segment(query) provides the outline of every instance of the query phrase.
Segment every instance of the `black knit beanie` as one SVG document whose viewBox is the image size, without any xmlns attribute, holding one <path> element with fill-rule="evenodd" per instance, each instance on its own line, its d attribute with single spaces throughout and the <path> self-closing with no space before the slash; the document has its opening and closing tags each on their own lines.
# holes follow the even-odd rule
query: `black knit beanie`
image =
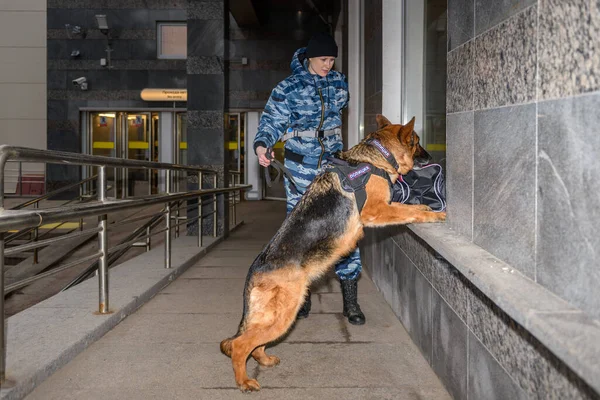
<svg viewBox="0 0 600 400">
<path fill-rule="evenodd" d="M 327 33 L 322 32 L 316 34 L 312 36 L 308 43 L 306 50 L 306 57 L 309 58 L 322 56 L 337 57 L 338 55 L 338 47 L 334 39 Z"/>
</svg>

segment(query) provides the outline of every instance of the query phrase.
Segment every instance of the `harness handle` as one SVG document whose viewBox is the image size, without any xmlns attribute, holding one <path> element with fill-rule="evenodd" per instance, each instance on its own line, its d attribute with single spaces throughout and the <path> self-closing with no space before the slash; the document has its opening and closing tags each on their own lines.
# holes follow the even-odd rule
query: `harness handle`
<svg viewBox="0 0 600 400">
<path fill-rule="evenodd" d="M 274 168 L 277 173 L 275 178 L 275 182 L 279 182 L 282 174 L 289 180 L 293 187 L 289 187 L 292 191 L 297 192 L 296 187 L 297 185 L 292 175 L 286 167 L 278 160 L 272 155 L 273 150 L 270 146 L 265 154 L 265 155 L 271 162 L 270 166 Z M 265 167 L 265 180 L 268 187 L 272 187 L 272 181 L 269 172 L 268 167 Z"/>
</svg>

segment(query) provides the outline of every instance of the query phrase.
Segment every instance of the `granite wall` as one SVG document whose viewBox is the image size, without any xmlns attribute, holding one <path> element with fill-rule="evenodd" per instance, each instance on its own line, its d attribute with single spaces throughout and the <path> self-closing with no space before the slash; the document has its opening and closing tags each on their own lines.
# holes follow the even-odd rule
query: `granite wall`
<svg viewBox="0 0 600 400">
<path fill-rule="evenodd" d="M 227 92 L 226 77 L 227 27 L 226 10 L 224 1 L 208 1 L 188 0 L 188 44 L 187 75 L 188 99 L 187 106 L 188 128 L 188 164 L 219 171 L 217 179 L 217 187 L 226 187 L 228 178 L 224 132 L 225 93 Z M 226 195 L 217 196 L 218 203 L 217 234 L 224 234 L 228 225 L 228 204 Z M 214 214 L 203 220 L 203 233 L 209 235 L 213 233 Z M 214 211 L 212 197 L 206 197 L 203 201 L 207 203 L 203 208 L 203 215 Z M 189 178 L 189 188 L 193 190 L 198 188 L 198 177 Z M 202 184 L 202 188 L 214 188 L 212 177 L 207 177 Z M 197 234 L 199 225 L 195 222 L 188 225 L 188 233 Z M 192 219 L 197 216 L 197 207 L 188 210 L 188 218 Z"/>
<path fill-rule="evenodd" d="M 600 29 L 600 3 L 580 0 L 567 2 L 556 0 L 448 0 L 447 136 L 447 175 L 448 227 L 500 259 L 533 281 L 580 309 L 598 322 L 600 315 L 600 299 L 594 290 L 600 283 L 596 262 L 600 239 L 595 233 L 600 222 L 599 202 L 595 189 L 600 179 L 597 155 L 599 151 L 600 55 L 596 50 Z M 479 290 L 463 275 L 408 228 L 368 231 L 363 247 L 364 265 L 450 393 L 457 399 L 599 399 L 599 395 L 537 339 Z"/>
<path fill-rule="evenodd" d="M 600 241 L 595 229 L 600 222 L 600 215 L 594 212 L 600 204 L 593 188 L 599 182 L 597 153 L 600 149 L 598 107 L 600 103 L 600 55 L 595 49 L 600 31 L 600 4 L 581 0 L 566 2 L 549 0 L 507 1 L 450 1 L 448 77 L 448 178 L 449 224 L 479 245 L 553 292 L 596 318 L 600 318 L 600 297 L 593 294 L 600 281 L 595 262 Z"/>
<path fill-rule="evenodd" d="M 81 152 L 82 142 L 79 116 L 81 107 L 172 107 L 172 103 L 154 102 L 150 103 L 140 100 L 140 91 L 144 88 L 187 88 L 186 60 L 157 59 L 156 28 L 158 21 L 187 21 L 187 0 L 150 0 L 142 2 L 135 0 L 100 2 L 93 0 L 47 0 L 47 83 L 48 97 L 47 112 L 47 144 L 49 150 Z M 79 168 L 74 166 L 50 165 L 47 169 L 47 182 L 49 190 L 80 179 Z M 95 14 L 106 14 L 111 28 L 112 48 L 111 58 L 113 68 L 109 69 L 100 65 L 100 58 L 106 58 L 106 37 L 97 28 Z M 87 91 L 82 91 L 71 83 L 74 78 L 86 76 L 89 86 Z M 73 29 L 66 29 L 66 24 L 80 26 L 83 33 L 73 33 Z M 70 56 L 73 50 L 80 50 L 80 56 L 75 58 Z M 181 103 L 179 107 L 185 107 L 185 103 Z"/>
<path fill-rule="evenodd" d="M 447 262 L 426 243 L 405 226 L 375 230 L 369 229 L 361 247 L 363 264 L 411 337 L 454 399 L 541 399 L 600 399 L 599 395 L 532 335 L 489 299 L 452 265 Z"/>
</svg>

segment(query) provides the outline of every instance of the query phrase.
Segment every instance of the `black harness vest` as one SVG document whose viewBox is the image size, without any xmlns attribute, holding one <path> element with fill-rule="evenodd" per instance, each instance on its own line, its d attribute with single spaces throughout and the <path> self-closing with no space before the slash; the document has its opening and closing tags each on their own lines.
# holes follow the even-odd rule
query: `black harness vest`
<svg viewBox="0 0 600 400">
<path fill-rule="evenodd" d="M 372 174 L 378 175 L 387 181 L 390 192 L 390 203 L 393 192 L 393 185 L 387 172 L 368 163 L 362 163 L 355 165 L 351 165 L 343 160 L 335 158 L 327 158 L 332 164 L 326 165 L 326 171 L 337 173 L 343 189 L 347 192 L 354 193 L 359 213 L 361 212 L 367 198 L 367 193 L 365 188 Z M 397 162 L 391 153 L 376 139 L 367 139 L 366 143 L 376 148 L 397 171 L 399 169 Z"/>
</svg>

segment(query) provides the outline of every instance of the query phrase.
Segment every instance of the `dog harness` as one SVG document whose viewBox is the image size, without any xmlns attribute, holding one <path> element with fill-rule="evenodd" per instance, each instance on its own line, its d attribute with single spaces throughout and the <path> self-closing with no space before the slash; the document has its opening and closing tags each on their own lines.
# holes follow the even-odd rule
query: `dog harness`
<svg viewBox="0 0 600 400">
<path fill-rule="evenodd" d="M 359 213 L 361 212 L 367 199 L 366 185 L 373 174 L 377 175 L 383 178 L 387 181 L 390 194 L 390 204 L 393 193 L 393 185 L 388 173 L 384 170 L 376 167 L 369 163 L 360 163 L 356 165 L 351 165 L 345 161 L 337 158 L 327 158 L 331 163 L 326 166 L 326 171 L 331 172 L 335 172 L 339 178 L 343 189 L 347 192 L 354 193 Z M 376 139 L 371 138 L 364 142 L 376 148 L 397 171 L 399 167 L 391 152 Z"/>
<path fill-rule="evenodd" d="M 387 172 L 368 163 L 362 163 L 355 165 L 351 165 L 342 159 L 328 158 L 333 164 L 327 164 L 325 172 L 333 172 L 337 174 L 340 180 L 342 188 L 347 192 L 354 193 L 359 213 L 361 212 L 367 199 L 366 185 L 373 174 L 383 177 L 388 183 L 390 193 L 392 193 L 392 184 Z"/>
</svg>

